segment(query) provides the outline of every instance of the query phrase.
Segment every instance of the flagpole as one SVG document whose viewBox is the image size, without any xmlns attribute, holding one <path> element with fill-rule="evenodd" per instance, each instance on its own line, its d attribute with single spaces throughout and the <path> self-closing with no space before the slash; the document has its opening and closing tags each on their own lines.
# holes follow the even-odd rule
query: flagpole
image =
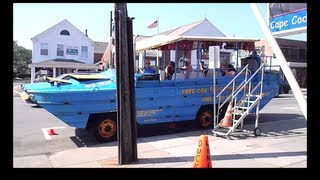
<svg viewBox="0 0 320 180">
<path fill-rule="evenodd" d="M 159 35 L 159 18 L 158 16 L 157 23 L 157 35 Z"/>
</svg>

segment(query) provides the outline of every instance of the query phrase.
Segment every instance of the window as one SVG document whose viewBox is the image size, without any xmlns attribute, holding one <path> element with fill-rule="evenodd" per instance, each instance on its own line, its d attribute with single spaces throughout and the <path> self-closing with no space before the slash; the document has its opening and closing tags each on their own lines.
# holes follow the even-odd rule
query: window
<svg viewBox="0 0 320 180">
<path fill-rule="evenodd" d="M 60 35 L 70 35 L 69 31 L 65 30 L 62 30 L 60 33 Z"/>
<path fill-rule="evenodd" d="M 48 43 L 41 43 L 41 49 L 40 54 L 43 55 L 48 55 Z"/>
<path fill-rule="evenodd" d="M 64 48 L 63 44 L 57 44 L 57 56 L 64 56 Z"/>
<path fill-rule="evenodd" d="M 81 57 L 86 57 L 84 58 L 88 57 L 88 47 L 86 46 L 81 46 Z"/>
<path fill-rule="evenodd" d="M 306 62 L 306 49 L 304 49 L 297 47 L 280 47 L 282 51 L 283 54 L 288 62 Z"/>
<path fill-rule="evenodd" d="M 307 50 L 302 48 L 303 49 L 299 49 L 299 59 L 300 61 L 298 62 L 307 62 Z"/>
</svg>

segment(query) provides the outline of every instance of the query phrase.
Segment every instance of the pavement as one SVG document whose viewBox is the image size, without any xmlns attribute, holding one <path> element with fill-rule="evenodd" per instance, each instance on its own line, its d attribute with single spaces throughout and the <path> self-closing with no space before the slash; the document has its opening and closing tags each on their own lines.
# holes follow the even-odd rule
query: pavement
<svg viewBox="0 0 320 180">
<path fill-rule="evenodd" d="M 118 165 L 118 147 L 116 142 L 105 143 L 88 147 L 67 150 L 50 154 L 19 157 L 14 157 L 13 162 L 13 167 L 18 168 L 26 168 L 30 167 L 41 168 L 192 168 L 195 155 L 197 155 L 198 145 L 201 135 L 206 135 L 208 138 L 208 143 L 210 159 L 212 163 L 212 168 L 307 168 L 307 122 L 302 115 L 294 118 L 259 123 L 259 127 L 262 131 L 260 136 L 255 136 L 252 131 L 255 128 L 253 124 L 245 125 L 244 129 L 249 132 L 239 132 L 232 134 L 230 141 L 224 137 L 217 137 L 213 136 L 212 130 L 201 130 L 165 135 L 138 138 L 137 141 L 138 160 L 133 163 Z"/>
</svg>

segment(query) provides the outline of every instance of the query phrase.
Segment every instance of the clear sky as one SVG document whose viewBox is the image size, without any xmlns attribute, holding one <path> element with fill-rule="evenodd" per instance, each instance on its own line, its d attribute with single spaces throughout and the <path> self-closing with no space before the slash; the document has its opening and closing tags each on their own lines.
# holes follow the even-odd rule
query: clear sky
<svg viewBox="0 0 320 180">
<path fill-rule="evenodd" d="M 162 32 L 184 25 L 199 21 L 206 18 L 228 37 L 233 37 L 256 38 L 265 39 L 264 35 L 252 10 L 249 3 L 127 3 L 128 16 L 135 18 L 133 22 L 133 34 L 146 35 L 153 35 L 157 33 L 157 28 L 149 29 L 146 27 L 159 18 L 159 31 Z M 22 46 L 28 49 L 32 49 L 32 43 L 31 38 L 51 27 L 63 20 L 66 19 L 81 31 L 85 33 L 86 28 L 88 31 L 88 36 L 94 41 L 108 42 L 110 34 L 110 11 L 114 10 L 114 3 L 22 3 L 13 3 L 13 40 L 18 41 L 18 45 Z M 306 41 L 306 33 L 297 35 L 284 37 L 284 38 L 301 40 Z M 266 17 L 267 11 L 267 3 L 259 3 L 258 6 L 264 17 Z"/>
</svg>

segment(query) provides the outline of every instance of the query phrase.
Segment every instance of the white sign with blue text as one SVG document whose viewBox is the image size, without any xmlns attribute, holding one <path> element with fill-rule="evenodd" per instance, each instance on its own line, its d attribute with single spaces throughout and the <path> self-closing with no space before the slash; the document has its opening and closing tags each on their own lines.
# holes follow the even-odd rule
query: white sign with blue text
<svg viewBox="0 0 320 180">
<path fill-rule="evenodd" d="M 269 6 L 269 27 L 272 33 L 277 34 L 286 33 L 286 34 L 290 33 L 292 34 L 295 32 L 301 32 L 301 29 L 302 30 L 306 31 L 307 27 L 307 12 L 306 3 L 270 3 Z"/>
</svg>

